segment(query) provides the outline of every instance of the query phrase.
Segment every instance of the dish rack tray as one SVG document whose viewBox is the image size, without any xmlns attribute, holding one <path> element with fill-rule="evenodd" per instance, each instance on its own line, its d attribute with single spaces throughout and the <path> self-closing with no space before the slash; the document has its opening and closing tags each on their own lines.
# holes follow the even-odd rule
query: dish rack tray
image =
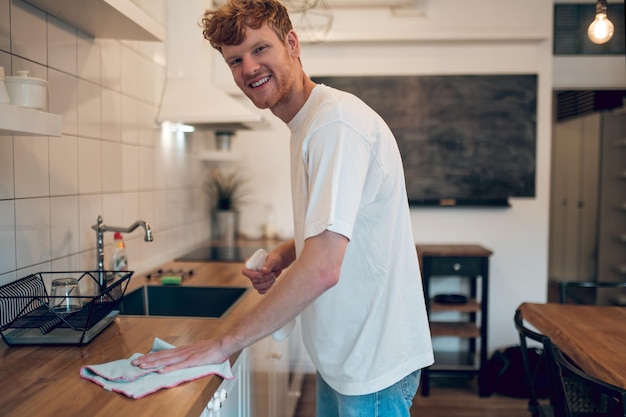
<svg viewBox="0 0 626 417">
<path fill-rule="evenodd" d="M 74 312 L 60 312 L 53 309 L 50 304 L 50 298 L 44 283 L 44 276 L 49 276 L 51 281 L 57 277 L 75 277 L 79 282 L 84 279 L 92 279 L 97 287 L 99 271 L 70 272 L 57 271 L 53 272 L 39 272 L 25 277 L 0 287 L 0 334 L 7 345 L 13 346 L 12 339 L 9 334 L 17 329 L 38 329 L 44 337 L 51 334 L 56 329 L 66 329 L 75 331 L 79 345 L 84 343 L 86 333 L 112 312 L 121 302 L 133 272 L 129 271 L 116 281 L 105 288 L 101 295 L 93 296 L 70 296 L 70 298 L 78 298 L 82 308 Z M 111 271 L 103 271 L 106 275 L 114 273 Z"/>
</svg>

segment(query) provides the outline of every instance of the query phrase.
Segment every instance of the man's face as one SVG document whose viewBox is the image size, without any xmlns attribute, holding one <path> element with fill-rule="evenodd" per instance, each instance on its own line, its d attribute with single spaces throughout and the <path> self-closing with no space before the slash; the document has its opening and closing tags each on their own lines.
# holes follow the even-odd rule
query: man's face
<svg viewBox="0 0 626 417">
<path fill-rule="evenodd" d="M 294 46 L 294 36 L 288 35 L 286 43 L 281 42 L 275 32 L 265 24 L 260 29 L 247 28 L 245 39 L 240 45 L 227 45 L 222 47 L 222 54 L 232 73 L 235 81 L 238 86 L 251 101 L 259 108 L 267 108 L 272 109 L 279 105 L 287 102 L 296 80 L 296 65 L 299 61 Z"/>
</svg>

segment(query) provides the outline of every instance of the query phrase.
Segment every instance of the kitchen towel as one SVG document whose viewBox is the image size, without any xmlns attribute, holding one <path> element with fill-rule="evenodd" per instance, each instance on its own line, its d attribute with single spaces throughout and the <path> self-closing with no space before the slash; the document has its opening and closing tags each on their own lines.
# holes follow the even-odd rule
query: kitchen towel
<svg viewBox="0 0 626 417">
<path fill-rule="evenodd" d="M 136 353 L 127 358 L 97 365 L 87 365 L 80 368 L 80 376 L 101 386 L 106 390 L 120 393 L 134 399 L 138 399 L 162 389 L 176 386 L 182 383 L 210 375 L 218 375 L 225 379 L 230 379 L 234 377 L 228 360 L 216 365 L 206 365 L 182 369 L 163 374 L 156 372 L 161 368 L 143 369 L 132 365 L 132 361 L 144 354 Z M 155 337 L 150 353 L 177 347 Z"/>
</svg>

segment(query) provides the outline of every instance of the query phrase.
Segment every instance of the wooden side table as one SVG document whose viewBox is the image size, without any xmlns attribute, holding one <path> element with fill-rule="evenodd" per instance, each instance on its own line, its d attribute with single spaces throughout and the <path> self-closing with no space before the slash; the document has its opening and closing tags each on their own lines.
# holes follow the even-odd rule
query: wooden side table
<svg viewBox="0 0 626 417">
<path fill-rule="evenodd" d="M 422 396 L 428 396 L 430 389 L 430 377 L 435 374 L 450 374 L 460 376 L 479 376 L 484 371 L 487 360 L 487 336 L 489 261 L 492 251 L 476 244 L 417 244 L 416 247 L 419 257 L 427 309 L 429 316 L 432 337 L 456 337 L 467 341 L 467 349 L 456 352 L 443 352 L 435 351 L 435 363 L 430 367 L 423 370 L 422 388 Z M 455 276 L 468 280 L 469 288 L 466 294 L 453 294 L 467 297 L 467 302 L 458 301 L 458 297 L 452 297 L 448 300 L 436 301 L 431 286 L 433 279 Z M 460 319 L 456 321 L 440 321 L 434 318 L 432 314 L 446 311 L 459 313 Z M 483 387 L 479 385 L 479 396 L 487 396 Z"/>
</svg>

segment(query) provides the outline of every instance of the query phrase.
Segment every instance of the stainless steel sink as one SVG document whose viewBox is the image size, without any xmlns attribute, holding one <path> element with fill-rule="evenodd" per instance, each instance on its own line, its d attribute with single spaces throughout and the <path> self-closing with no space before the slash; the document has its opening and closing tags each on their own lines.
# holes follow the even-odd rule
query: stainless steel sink
<svg viewBox="0 0 626 417">
<path fill-rule="evenodd" d="M 124 295 L 120 308 L 120 315 L 132 315 L 186 317 L 223 318 L 242 296 L 248 288 L 236 287 L 204 287 L 182 286 L 144 286 Z"/>
</svg>

